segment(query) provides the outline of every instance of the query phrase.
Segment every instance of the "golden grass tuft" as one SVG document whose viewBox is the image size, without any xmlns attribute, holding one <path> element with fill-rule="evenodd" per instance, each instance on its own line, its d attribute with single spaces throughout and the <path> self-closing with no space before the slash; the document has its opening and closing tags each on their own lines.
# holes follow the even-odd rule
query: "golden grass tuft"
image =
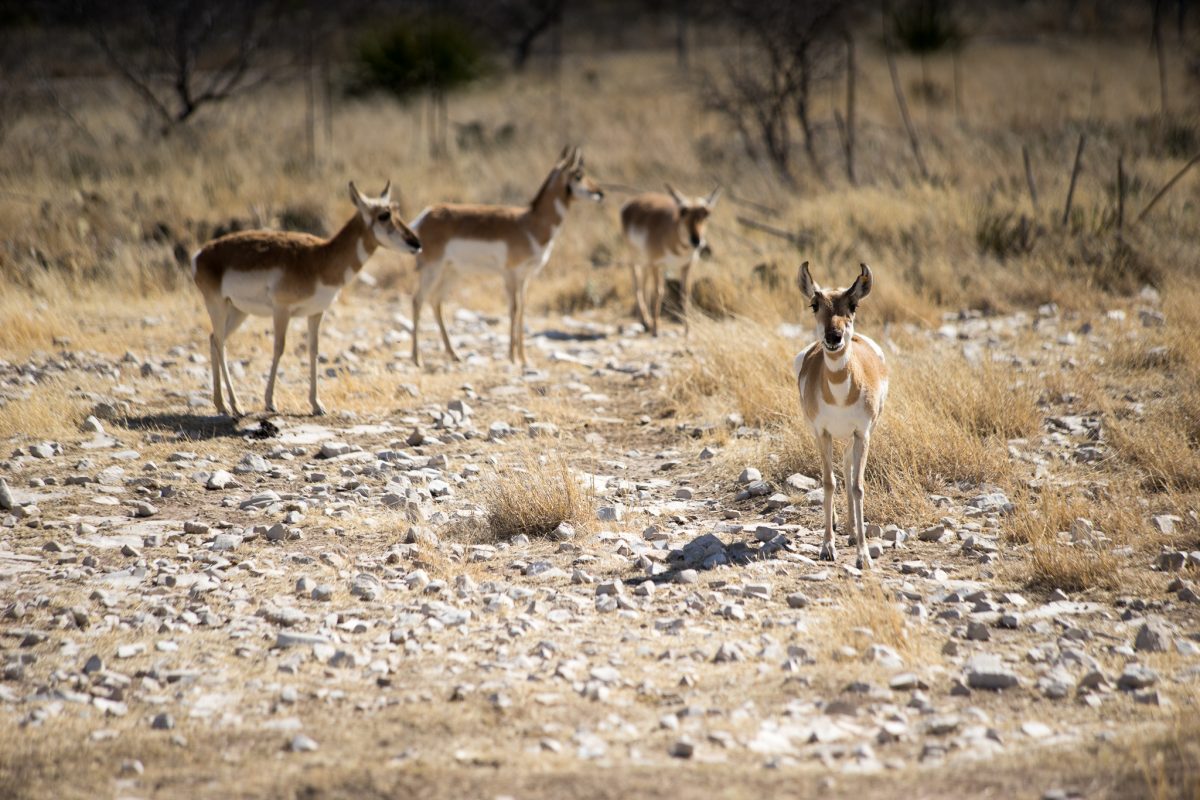
<svg viewBox="0 0 1200 800">
<path fill-rule="evenodd" d="M 1016 503 L 1017 510 L 1005 523 L 1005 537 L 1020 546 L 1018 551 L 1028 555 L 1016 565 L 1016 576 L 1032 588 L 1073 592 L 1099 588 L 1113 589 L 1120 585 L 1120 559 L 1111 553 L 1112 542 L 1091 546 L 1085 543 L 1069 544 L 1060 540 L 1059 532 L 1068 531 L 1077 518 L 1091 519 L 1099 532 L 1118 542 L 1126 538 L 1128 520 L 1112 514 L 1095 502 L 1057 490 L 1048 490 L 1035 497 L 1027 497 Z"/>
<path fill-rule="evenodd" d="M 869 575 L 860 582 L 850 585 L 840 597 L 837 607 L 829 612 L 831 634 L 826 643 L 833 651 L 834 659 L 839 658 L 837 650 L 848 645 L 860 653 L 873 644 L 885 645 L 895 650 L 906 662 L 914 664 L 932 664 L 938 660 L 938 651 L 928 631 L 920 626 L 910 626 L 896 597 L 875 578 Z"/>
<path fill-rule="evenodd" d="M 484 479 L 481 488 L 481 498 L 485 511 L 485 532 L 492 540 L 504 540 L 522 534 L 533 538 L 547 536 L 562 522 L 570 523 L 579 533 L 588 530 L 595 515 L 594 498 L 571 472 L 564 459 L 559 456 L 538 456 L 525 451 L 504 469 L 498 468 L 490 479 Z"/>
<path fill-rule="evenodd" d="M 78 434 L 80 425 L 88 414 L 88 402 L 73 394 L 69 386 L 61 380 L 46 380 L 34 387 L 28 396 L 9 400 L 0 405 L 0 438 L 18 437 L 47 438 L 64 437 Z"/>
</svg>

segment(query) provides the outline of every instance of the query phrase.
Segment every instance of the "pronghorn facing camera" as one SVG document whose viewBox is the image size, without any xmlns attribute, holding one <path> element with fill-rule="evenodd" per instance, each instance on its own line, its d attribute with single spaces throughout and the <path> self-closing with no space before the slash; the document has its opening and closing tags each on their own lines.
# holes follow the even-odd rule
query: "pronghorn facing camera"
<svg viewBox="0 0 1200 800">
<path fill-rule="evenodd" d="M 681 268 L 682 313 L 686 335 L 689 330 L 689 311 L 691 291 L 691 267 L 696 255 L 709 252 L 704 232 L 705 225 L 720 195 L 719 186 L 706 198 L 687 199 L 668 184 L 668 194 L 646 193 L 633 198 L 621 208 L 622 232 L 635 252 L 631 267 L 638 313 L 641 322 L 654 336 L 658 335 L 660 316 L 665 293 L 667 269 Z M 647 306 L 645 287 L 647 266 L 651 285 L 649 311 Z"/>
<path fill-rule="evenodd" d="M 523 332 L 526 291 L 530 279 L 545 266 L 573 199 L 586 199 L 600 202 L 604 193 L 584 174 L 584 160 L 578 148 L 565 150 L 529 205 L 514 207 L 487 205 L 441 204 L 426 208 L 410 225 L 421 238 L 423 250 L 417 259 L 418 285 L 413 296 L 412 358 L 415 364 L 421 365 L 419 345 L 420 314 L 425 301 L 430 300 L 447 354 L 458 361 L 443 320 L 442 303 L 447 293 L 462 276 L 471 273 L 502 275 L 508 300 L 510 319 L 509 359 L 526 363 Z"/>
<path fill-rule="evenodd" d="M 872 429 L 882 410 L 888 389 L 888 371 L 881 348 L 871 339 L 854 331 L 854 320 L 858 303 L 872 291 L 872 276 L 869 267 L 862 263 L 860 273 L 848 289 L 823 289 L 812 279 L 807 261 L 799 270 L 798 284 L 815 317 L 817 340 L 794 360 L 802 408 L 817 441 L 823 464 L 825 534 L 819 557 L 832 562 L 836 557 L 833 534 L 836 517 L 833 506 L 836 485 L 833 473 L 833 444 L 835 439 L 846 440 L 843 477 L 846 485 L 851 531 L 857 550 L 856 566 L 862 569 L 871 567 L 871 559 L 865 543 L 865 527 L 863 519 L 863 478 Z"/>
<path fill-rule="evenodd" d="M 200 290 L 214 330 L 210 340 L 214 403 L 219 414 L 227 413 L 222 397 L 222 378 L 228 393 L 231 413 L 236 417 L 241 413 L 225 360 L 225 343 L 249 314 L 274 318 L 274 351 L 265 396 L 265 408 L 275 412 L 273 396 L 278 365 L 285 346 L 286 330 L 291 317 L 307 316 L 311 406 L 313 415 L 325 413 L 317 394 L 318 336 L 323 314 L 333 303 L 341 289 L 353 279 L 376 248 L 382 246 L 402 252 L 419 253 L 421 245 L 416 235 L 404 224 L 390 197 L 390 181 L 378 198 L 362 197 L 352 181 L 348 189 L 357 210 L 333 238 L 323 239 L 309 234 L 268 231 L 249 231 L 224 236 L 205 245 L 192 258 L 193 279 Z"/>
</svg>

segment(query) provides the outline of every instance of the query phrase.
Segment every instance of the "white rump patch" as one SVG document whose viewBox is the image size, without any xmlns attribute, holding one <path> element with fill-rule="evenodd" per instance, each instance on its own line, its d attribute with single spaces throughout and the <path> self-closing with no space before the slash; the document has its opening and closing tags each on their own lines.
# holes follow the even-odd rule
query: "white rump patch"
<svg viewBox="0 0 1200 800">
<path fill-rule="evenodd" d="M 648 233 L 645 229 L 638 227 L 630 227 L 626 232 L 626 238 L 634 248 L 644 255 L 646 252 Z"/>
<path fill-rule="evenodd" d="M 245 313 L 260 316 L 273 316 L 275 291 L 284 273 L 282 267 L 263 270 L 243 271 L 232 270 L 225 272 L 221 284 L 221 294 L 232 302 L 234 306 Z"/>
</svg>

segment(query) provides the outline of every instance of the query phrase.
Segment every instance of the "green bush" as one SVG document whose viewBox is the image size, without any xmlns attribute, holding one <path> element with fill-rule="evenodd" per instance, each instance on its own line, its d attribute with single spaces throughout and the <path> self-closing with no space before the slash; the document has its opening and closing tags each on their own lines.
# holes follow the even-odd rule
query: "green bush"
<svg viewBox="0 0 1200 800">
<path fill-rule="evenodd" d="M 461 23 L 448 19 L 428 20 L 399 22 L 369 37 L 359 48 L 360 88 L 381 88 L 403 99 L 415 92 L 431 89 L 446 91 L 465 85 L 480 77 L 487 70 L 484 47 Z"/>
</svg>

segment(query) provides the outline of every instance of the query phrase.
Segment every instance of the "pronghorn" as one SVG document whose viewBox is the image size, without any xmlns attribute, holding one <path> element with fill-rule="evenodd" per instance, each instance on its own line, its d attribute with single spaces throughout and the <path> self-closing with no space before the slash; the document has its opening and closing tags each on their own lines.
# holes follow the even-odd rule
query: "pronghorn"
<svg viewBox="0 0 1200 800">
<path fill-rule="evenodd" d="M 274 351 L 265 396 L 266 409 L 275 412 L 273 397 L 278 364 L 285 347 L 286 330 L 291 317 L 307 316 L 311 406 L 314 416 L 325 413 L 317 394 L 318 334 L 323 315 L 346 284 L 350 283 L 376 248 L 382 246 L 403 252 L 420 253 L 419 238 L 404 224 L 390 197 L 390 181 L 378 198 L 363 197 L 351 181 L 348 190 L 357 210 L 334 237 L 325 240 L 308 234 L 259 230 L 230 234 L 208 243 L 192 257 L 192 274 L 204 300 L 214 330 L 210 338 L 214 403 L 218 412 L 225 415 L 221 383 L 223 377 L 233 416 L 242 416 L 225 360 L 225 343 L 248 315 L 274 317 Z"/>
<path fill-rule="evenodd" d="M 849 507 L 851 535 L 857 546 L 856 566 L 862 569 L 871 567 L 871 559 L 865 543 L 865 528 L 863 520 L 863 478 L 872 429 L 882 410 L 888 390 L 888 371 L 881 348 L 868 337 L 854 332 L 854 319 L 857 305 L 872 289 L 872 275 L 868 266 L 862 263 L 859 275 L 848 289 L 824 290 L 811 278 L 808 262 L 803 262 L 798 275 L 798 285 L 815 315 L 817 340 L 794 360 L 793 369 L 797 379 L 802 408 L 815 436 L 822 457 L 823 471 L 825 533 L 819 557 L 832 562 L 836 557 L 833 534 L 836 517 L 833 506 L 836 485 L 833 473 L 833 439 L 846 439 L 843 474 Z"/>
<path fill-rule="evenodd" d="M 682 267 L 682 313 L 686 336 L 690 329 L 688 315 L 691 291 L 691 267 L 696 255 L 710 252 L 704 233 L 705 224 L 720 195 L 720 186 L 706 198 L 687 199 L 667 183 L 668 194 L 648 193 L 636 196 L 623 206 L 620 213 L 623 234 L 636 252 L 631 266 L 638 313 L 644 327 L 657 337 L 666 283 L 666 271 L 673 267 Z M 646 304 L 644 267 L 648 267 L 651 281 L 651 298 L 649 312 Z"/>
<path fill-rule="evenodd" d="M 430 300 L 447 354 L 455 361 L 460 360 L 451 343 L 442 315 L 442 303 L 446 294 L 464 273 L 500 274 L 504 279 L 510 314 L 509 360 L 525 363 L 524 318 L 526 292 L 529 280 L 545 266 L 573 199 L 589 198 L 599 203 L 604 194 L 584 173 L 584 161 L 579 149 L 566 148 L 529 205 L 516 207 L 487 205 L 441 204 L 424 209 L 410 225 L 420 237 L 424 248 L 417 259 L 418 283 L 412 302 L 412 360 L 421 365 L 419 346 L 420 313 L 425 300 Z"/>
</svg>

